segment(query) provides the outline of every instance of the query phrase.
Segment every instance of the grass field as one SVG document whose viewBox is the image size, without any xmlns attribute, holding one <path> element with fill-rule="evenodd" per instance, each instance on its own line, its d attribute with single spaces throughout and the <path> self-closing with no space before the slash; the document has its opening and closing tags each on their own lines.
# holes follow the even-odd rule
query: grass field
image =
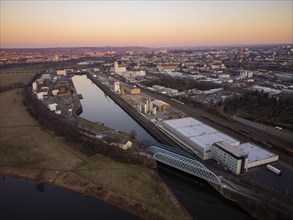
<svg viewBox="0 0 293 220">
<path fill-rule="evenodd" d="M 18 89 L 7 92 L 1 93 L 0 105 L 1 107 L 0 121 L 1 121 L 0 131 L 1 147 L 0 146 L 1 154 L 1 164 L 7 164 L 5 163 L 21 166 L 43 169 L 53 169 L 57 170 L 62 169 L 71 169 L 78 163 L 83 161 L 79 158 L 69 153 L 63 148 L 66 144 L 56 139 L 49 133 L 42 131 L 39 126 L 37 121 L 30 116 L 22 104 L 22 89 Z"/>
<path fill-rule="evenodd" d="M 9 70 L 7 70 L 3 69 L 5 70 L 0 70 L 0 89 L 1 91 L 5 91 L 10 89 L 24 87 L 27 83 L 31 82 L 30 81 L 36 73 L 36 70 L 17 71 Z"/>
<path fill-rule="evenodd" d="M 131 200 L 138 204 L 142 204 L 150 210 L 154 210 L 164 216 L 164 219 L 189 219 L 188 215 L 182 211 L 179 204 L 154 171 L 137 165 L 127 164 L 116 162 L 104 156 L 99 155 L 90 159 L 74 149 L 64 141 L 62 137 L 57 137 L 47 131 L 43 131 L 39 126 L 37 121 L 31 117 L 22 104 L 22 89 L 16 89 L 0 93 L 0 174 L 24 177 L 56 183 L 60 182 L 58 174 L 74 173 L 92 183 L 96 186 L 100 187 L 115 194 Z M 75 182 L 79 181 L 77 178 Z"/>
<path fill-rule="evenodd" d="M 119 194 L 132 199 L 149 205 L 155 207 L 160 210 L 166 210 L 166 212 L 172 214 L 169 216 L 176 216 L 179 220 L 178 212 L 176 207 L 171 200 L 170 197 L 158 182 L 158 177 L 151 170 L 135 165 L 126 164 L 114 162 L 109 158 L 101 156 L 97 158 L 92 161 L 81 166 L 76 170 L 76 174 L 77 173 L 86 179 L 91 181 L 102 187 Z"/>
<path fill-rule="evenodd" d="M 35 75 L 35 72 L 29 72 L 27 73 L 4 73 L 0 74 L 0 85 L 3 86 L 8 86 L 15 83 L 23 83 L 25 84 L 29 82 L 31 78 Z"/>
</svg>

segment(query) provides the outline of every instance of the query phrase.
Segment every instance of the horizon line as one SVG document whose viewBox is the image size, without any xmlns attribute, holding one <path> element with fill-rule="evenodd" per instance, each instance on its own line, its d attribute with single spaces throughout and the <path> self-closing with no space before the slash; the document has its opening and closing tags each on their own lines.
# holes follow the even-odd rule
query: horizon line
<svg viewBox="0 0 293 220">
<path fill-rule="evenodd" d="M 137 45 L 113 46 L 109 45 L 105 46 L 58 46 L 46 47 L 48 46 L 42 47 L 1 47 L 0 51 L 1 50 L 10 49 L 53 49 L 72 48 L 108 48 L 106 47 L 114 48 L 118 48 L 137 47 L 150 49 L 154 49 L 171 48 L 169 49 L 176 48 L 197 48 L 226 47 L 232 47 L 251 46 L 265 46 L 284 45 L 293 45 L 293 42 L 287 42 L 283 43 L 255 43 L 249 44 L 249 43 L 229 44 L 225 44 L 205 45 L 193 45 L 173 46 L 143 46 Z"/>
</svg>

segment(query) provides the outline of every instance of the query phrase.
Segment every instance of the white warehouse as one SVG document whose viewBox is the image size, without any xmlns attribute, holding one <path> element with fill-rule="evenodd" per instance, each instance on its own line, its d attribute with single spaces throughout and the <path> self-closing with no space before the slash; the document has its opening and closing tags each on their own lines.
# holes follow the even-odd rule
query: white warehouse
<svg viewBox="0 0 293 220">
<path fill-rule="evenodd" d="M 213 158 L 212 147 L 214 143 L 223 141 L 233 146 L 237 146 L 241 143 L 239 141 L 227 135 L 222 133 L 215 129 L 207 125 L 206 125 L 195 119 L 190 117 L 186 117 L 188 118 L 184 118 L 169 120 L 165 120 L 163 123 L 163 127 L 170 132 L 182 140 L 186 143 L 191 146 L 195 154 L 199 156 L 201 159 L 205 160 Z"/>
</svg>

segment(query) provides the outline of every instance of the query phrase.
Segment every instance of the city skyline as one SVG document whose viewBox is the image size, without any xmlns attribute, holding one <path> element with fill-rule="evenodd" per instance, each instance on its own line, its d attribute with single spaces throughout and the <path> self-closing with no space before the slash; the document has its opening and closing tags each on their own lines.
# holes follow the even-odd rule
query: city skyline
<svg viewBox="0 0 293 220">
<path fill-rule="evenodd" d="M 132 1 L 123 2 L 113 1 L 108 2 L 100 1 L 64 1 L 60 2 L 50 1 L 1 1 L 1 48 L 31 48 L 54 47 L 92 47 L 115 46 L 138 46 L 153 47 L 214 46 L 244 44 L 271 44 L 292 43 L 292 1 L 238 1 L 234 2 L 228 1 L 181 1 L 140 1 L 136 2 Z"/>
</svg>

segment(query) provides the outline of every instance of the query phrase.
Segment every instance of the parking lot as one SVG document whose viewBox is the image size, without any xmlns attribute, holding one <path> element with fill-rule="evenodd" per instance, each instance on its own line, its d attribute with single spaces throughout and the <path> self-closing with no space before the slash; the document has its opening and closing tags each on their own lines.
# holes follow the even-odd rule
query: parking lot
<svg viewBox="0 0 293 220">
<path fill-rule="evenodd" d="M 263 167 L 253 171 L 250 171 L 242 177 L 243 180 L 254 184 L 259 185 L 271 191 L 275 191 L 276 192 L 281 193 L 289 197 L 293 198 L 293 172 L 287 168 L 279 164 L 277 164 L 273 166 L 282 171 L 282 175 L 280 176 L 267 169 L 266 167 Z"/>
</svg>

